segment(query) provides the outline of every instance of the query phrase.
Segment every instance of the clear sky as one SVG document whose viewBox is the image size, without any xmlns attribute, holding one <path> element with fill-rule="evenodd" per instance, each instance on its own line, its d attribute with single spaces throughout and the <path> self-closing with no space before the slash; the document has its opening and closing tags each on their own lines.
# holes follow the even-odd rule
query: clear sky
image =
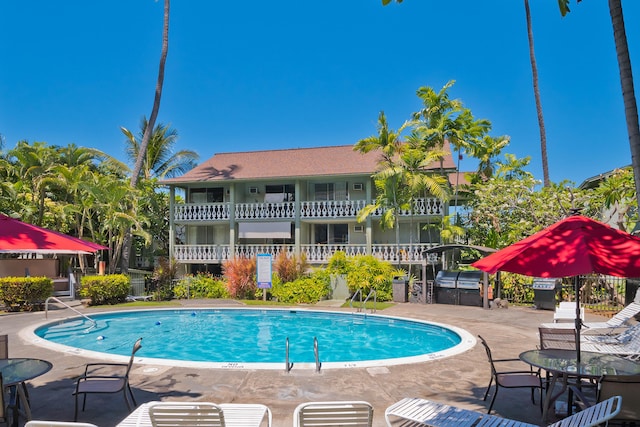
<svg viewBox="0 0 640 427">
<path fill-rule="evenodd" d="M 505 152 L 532 157 L 530 172 L 542 180 L 539 134 L 532 84 L 523 0 L 456 1 L 410 0 L 384 7 L 379 0 L 347 0 L 331 2 L 310 0 L 246 1 L 176 0 L 172 2 L 168 59 L 159 121 L 176 129 L 180 136 L 176 148 L 196 150 L 203 161 L 220 152 L 351 144 L 376 132 L 377 115 L 384 110 L 394 130 L 422 106 L 415 93 L 421 85 L 440 89 L 448 80 L 457 80 L 450 92 L 477 116 L 493 122 L 492 136 L 511 135 L 511 144 Z M 0 3 L 0 128 L 7 149 L 21 140 L 94 147 L 125 160 L 123 126 L 138 133 L 140 118 L 151 113 L 161 45 L 163 1 L 141 0 L 5 0 Z M 552 181 L 580 181 L 631 162 L 612 28 L 607 3 L 603 0 L 572 1 L 572 12 L 562 19 L 555 0 L 530 0 Z M 628 41 L 636 84 L 636 96 L 640 102 L 640 0 L 623 0 Z M 461 169 L 474 169 L 475 164 L 465 159 Z"/>
</svg>

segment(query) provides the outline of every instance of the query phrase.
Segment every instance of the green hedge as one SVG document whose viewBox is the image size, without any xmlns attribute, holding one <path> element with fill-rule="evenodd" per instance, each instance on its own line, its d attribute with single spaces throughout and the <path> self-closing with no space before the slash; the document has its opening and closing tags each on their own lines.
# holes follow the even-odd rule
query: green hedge
<svg viewBox="0 0 640 427">
<path fill-rule="evenodd" d="M 207 273 L 192 275 L 182 278 L 174 287 L 173 292 L 175 297 L 181 299 L 186 299 L 190 298 L 194 299 L 211 298 L 217 299 L 222 298 L 229 298 L 229 293 L 224 280 L 217 278 Z"/>
<path fill-rule="evenodd" d="M 84 298 L 90 298 L 90 305 L 95 305 L 116 304 L 124 302 L 129 294 L 131 285 L 129 276 L 122 274 L 114 274 L 112 275 L 97 275 L 83 276 L 81 280 L 80 296 Z"/>
<path fill-rule="evenodd" d="M 4 277 L 0 279 L 0 298 L 4 303 L 8 310 L 13 311 L 31 310 L 41 305 L 48 297 L 52 296 L 54 287 L 53 280 L 47 277 Z"/>
</svg>

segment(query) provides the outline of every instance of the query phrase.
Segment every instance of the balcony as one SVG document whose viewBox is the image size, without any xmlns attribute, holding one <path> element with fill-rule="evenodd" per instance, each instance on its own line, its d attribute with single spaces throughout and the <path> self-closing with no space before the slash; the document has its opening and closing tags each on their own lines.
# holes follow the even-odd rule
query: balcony
<svg viewBox="0 0 640 427">
<path fill-rule="evenodd" d="M 282 244 L 235 245 L 235 250 L 232 255 L 229 245 L 200 245 L 176 245 L 174 249 L 174 258 L 181 263 L 210 263 L 217 264 L 234 257 L 253 257 L 259 254 L 269 254 L 276 258 L 282 251 L 292 256 L 295 252 L 295 245 L 289 244 Z M 403 243 L 399 245 L 393 244 L 372 244 L 372 255 L 379 259 L 395 263 L 399 262 L 405 264 L 409 263 L 418 264 L 423 261 L 422 252 L 437 244 L 425 243 L 417 243 L 413 244 Z M 336 251 L 343 251 L 349 256 L 367 254 L 365 245 L 345 244 L 304 244 L 300 246 L 301 253 L 305 254 L 308 262 L 312 264 L 326 264 Z"/>
<path fill-rule="evenodd" d="M 299 215 L 301 219 L 355 219 L 358 213 L 367 203 L 363 200 L 330 200 L 326 201 L 300 201 L 300 211 Z M 179 223 L 194 222 L 229 221 L 231 217 L 231 207 L 229 203 L 190 203 L 174 205 L 174 220 Z M 296 219 L 295 202 L 281 202 L 279 203 L 236 203 L 235 208 L 235 220 L 291 220 Z M 414 201 L 413 216 L 442 216 L 444 211 L 444 205 L 441 199 L 434 198 L 421 198 Z M 400 216 L 408 217 L 413 213 L 408 210 L 400 211 Z M 382 210 L 373 212 L 373 218 L 382 216 Z"/>
</svg>

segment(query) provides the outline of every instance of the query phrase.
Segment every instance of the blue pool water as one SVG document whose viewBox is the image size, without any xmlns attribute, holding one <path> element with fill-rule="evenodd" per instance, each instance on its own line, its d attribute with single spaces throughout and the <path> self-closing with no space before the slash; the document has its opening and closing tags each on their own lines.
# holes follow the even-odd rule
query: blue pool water
<svg viewBox="0 0 640 427">
<path fill-rule="evenodd" d="M 162 309 L 105 313 L 90 315 L 96 322 L 95 326 L 87 319 L 80 317 L 39 327 L 33 332 L 43 339 L 60 345 L 91 351 L 128 356 L 136 339 L 143 336 L 143 346 L 136 356 L 149 359 L 215 363 L 225 367 L 249 367 L 253 364 L 273 364 L 284 366 L 286 355 L 286 342 L 289 341 L 289 362 L 294 363 L 315 363 L 314 338 L 317 339 L 319 360 L 323 363 L 343 366 L 366 366 L 368 362 L 382 361 L 406 363 L 416 357 L 429 359 L 440 357 L 463 342 L 464 333 L 442 325 L 391 317 L 359 313 L 339 313 L 307 310 L 253 309 L 208 309 L 188 310 Z"/>
</svg>

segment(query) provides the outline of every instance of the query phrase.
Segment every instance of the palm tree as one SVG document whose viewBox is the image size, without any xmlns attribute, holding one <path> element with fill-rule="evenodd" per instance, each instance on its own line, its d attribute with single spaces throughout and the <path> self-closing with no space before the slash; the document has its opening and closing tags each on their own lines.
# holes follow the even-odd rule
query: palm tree
<svg viewBox="0 0 640 427">
<path fill-rule="evenodd" d="M 148 124 L 143 135 L 138 154 L 132 173 L 130 182 L 131 188 L 136 189 L 141 172 L 146 153 L 151 137 L 151 133 L 155 126 L 155 122 L 157 118 L 159 110 L 163 87 L 165 66 L 168 49 L 169 22 L 170 12 L 170 0 L 164 0 L 164 10 L 163 27 L 161 55 L 153 105 Z M 122 271 L 127 273 L 130 257 L 132 236 L 130 229 L 125 236 L 122 248 Z"/>
<path fill-rule="evenodd" d="M 407 195 L 406 187 L 402 185 L 402 169 L 396 165 L 396 156 L 403 151 L 403 144 L 400 139 L 400 135 L 409 123 L 405 122 L 397 132 L 389 128 L 384 112 L 379 113 L 377 128 L 378 134 L 360 140 L 354 145 L 354 150 L 364 153 L 378 151 L 382 154 L 379 161 L 380 169 L 374 176 L 374 183 L 376 187 L 376 198 L 373 203 L 364 207 L 358 214 L 357 218 L 358 222 L 364 222 L 369 215 L 382 209 L 381 226 L 384 230 L 394 228 L 396 233 L 396 245 L 399 253 L 400 230 L 397 223 L 400 211 L 409 207 L 406 195 Z"/>
<path fill-rule="evenodd" d="M 193 168 L 199 157 L 195 151 L 189 150 L 181 150 L 174 153 L 172 149 L 176 142 L 178 137 L 178 132 L 174 129 L 162 124 L 158 124 L 152 133 L 142 164 L 140 172 L 142 178 L 147 180 L 153 178 L 162 179 L 168 177 L 173 177 L 184 173 Z M 141 148 L 141 143 L 132 132 L 121 126 L 121 130 L 126 137 L 126 150 L 130 159 L 138 159 Z M 142 138 L 148 125 L 146 118 L 142 118 L 140 125 L 140 133 L 139 137 Z"/>
<path fill-rule="evenodd" d="M 619 69 L 625 112 L 625 116 L 630 146 L 636 194 L 640 194 L 640 126 L 638 116 L 638 112 L 634 89 L 633 78 L 625 27 L 621 0 L 609 0 L 608 3 L 613 30 Z M 558 0 L 560 11 L 563 17 L 570 12 L 569 6 L 570 0 Z M 640 227 L 640 223 L 636 225 L 636 232 Z"/>
<path fill-rule="evenodd" d="M 468 145 L 467 152 L 479 161 L 477 175 L 480 180 L 485 181 L 493 176 L 495 168 L 495 160 L 500 154 L 505 147 L 509 144 L 510 140 L 509 136 L 492 137 L 486 134 L 483 138 L 471 141 Z"/>
<path fill-rule="evenodd" d="M 532 71 L 533 87 L 540 135 L 541 155 L 543 174 L 543 185 L 547 188 L 550 184 L 546 137 L 546 133 L 542 108 L 539 86 L 537 64 L 535 56 L 533 35 L 529 2 L 528 0 L 524 0 L 525 11 L 526 17 L 530 59 Z"/>
</svg>

